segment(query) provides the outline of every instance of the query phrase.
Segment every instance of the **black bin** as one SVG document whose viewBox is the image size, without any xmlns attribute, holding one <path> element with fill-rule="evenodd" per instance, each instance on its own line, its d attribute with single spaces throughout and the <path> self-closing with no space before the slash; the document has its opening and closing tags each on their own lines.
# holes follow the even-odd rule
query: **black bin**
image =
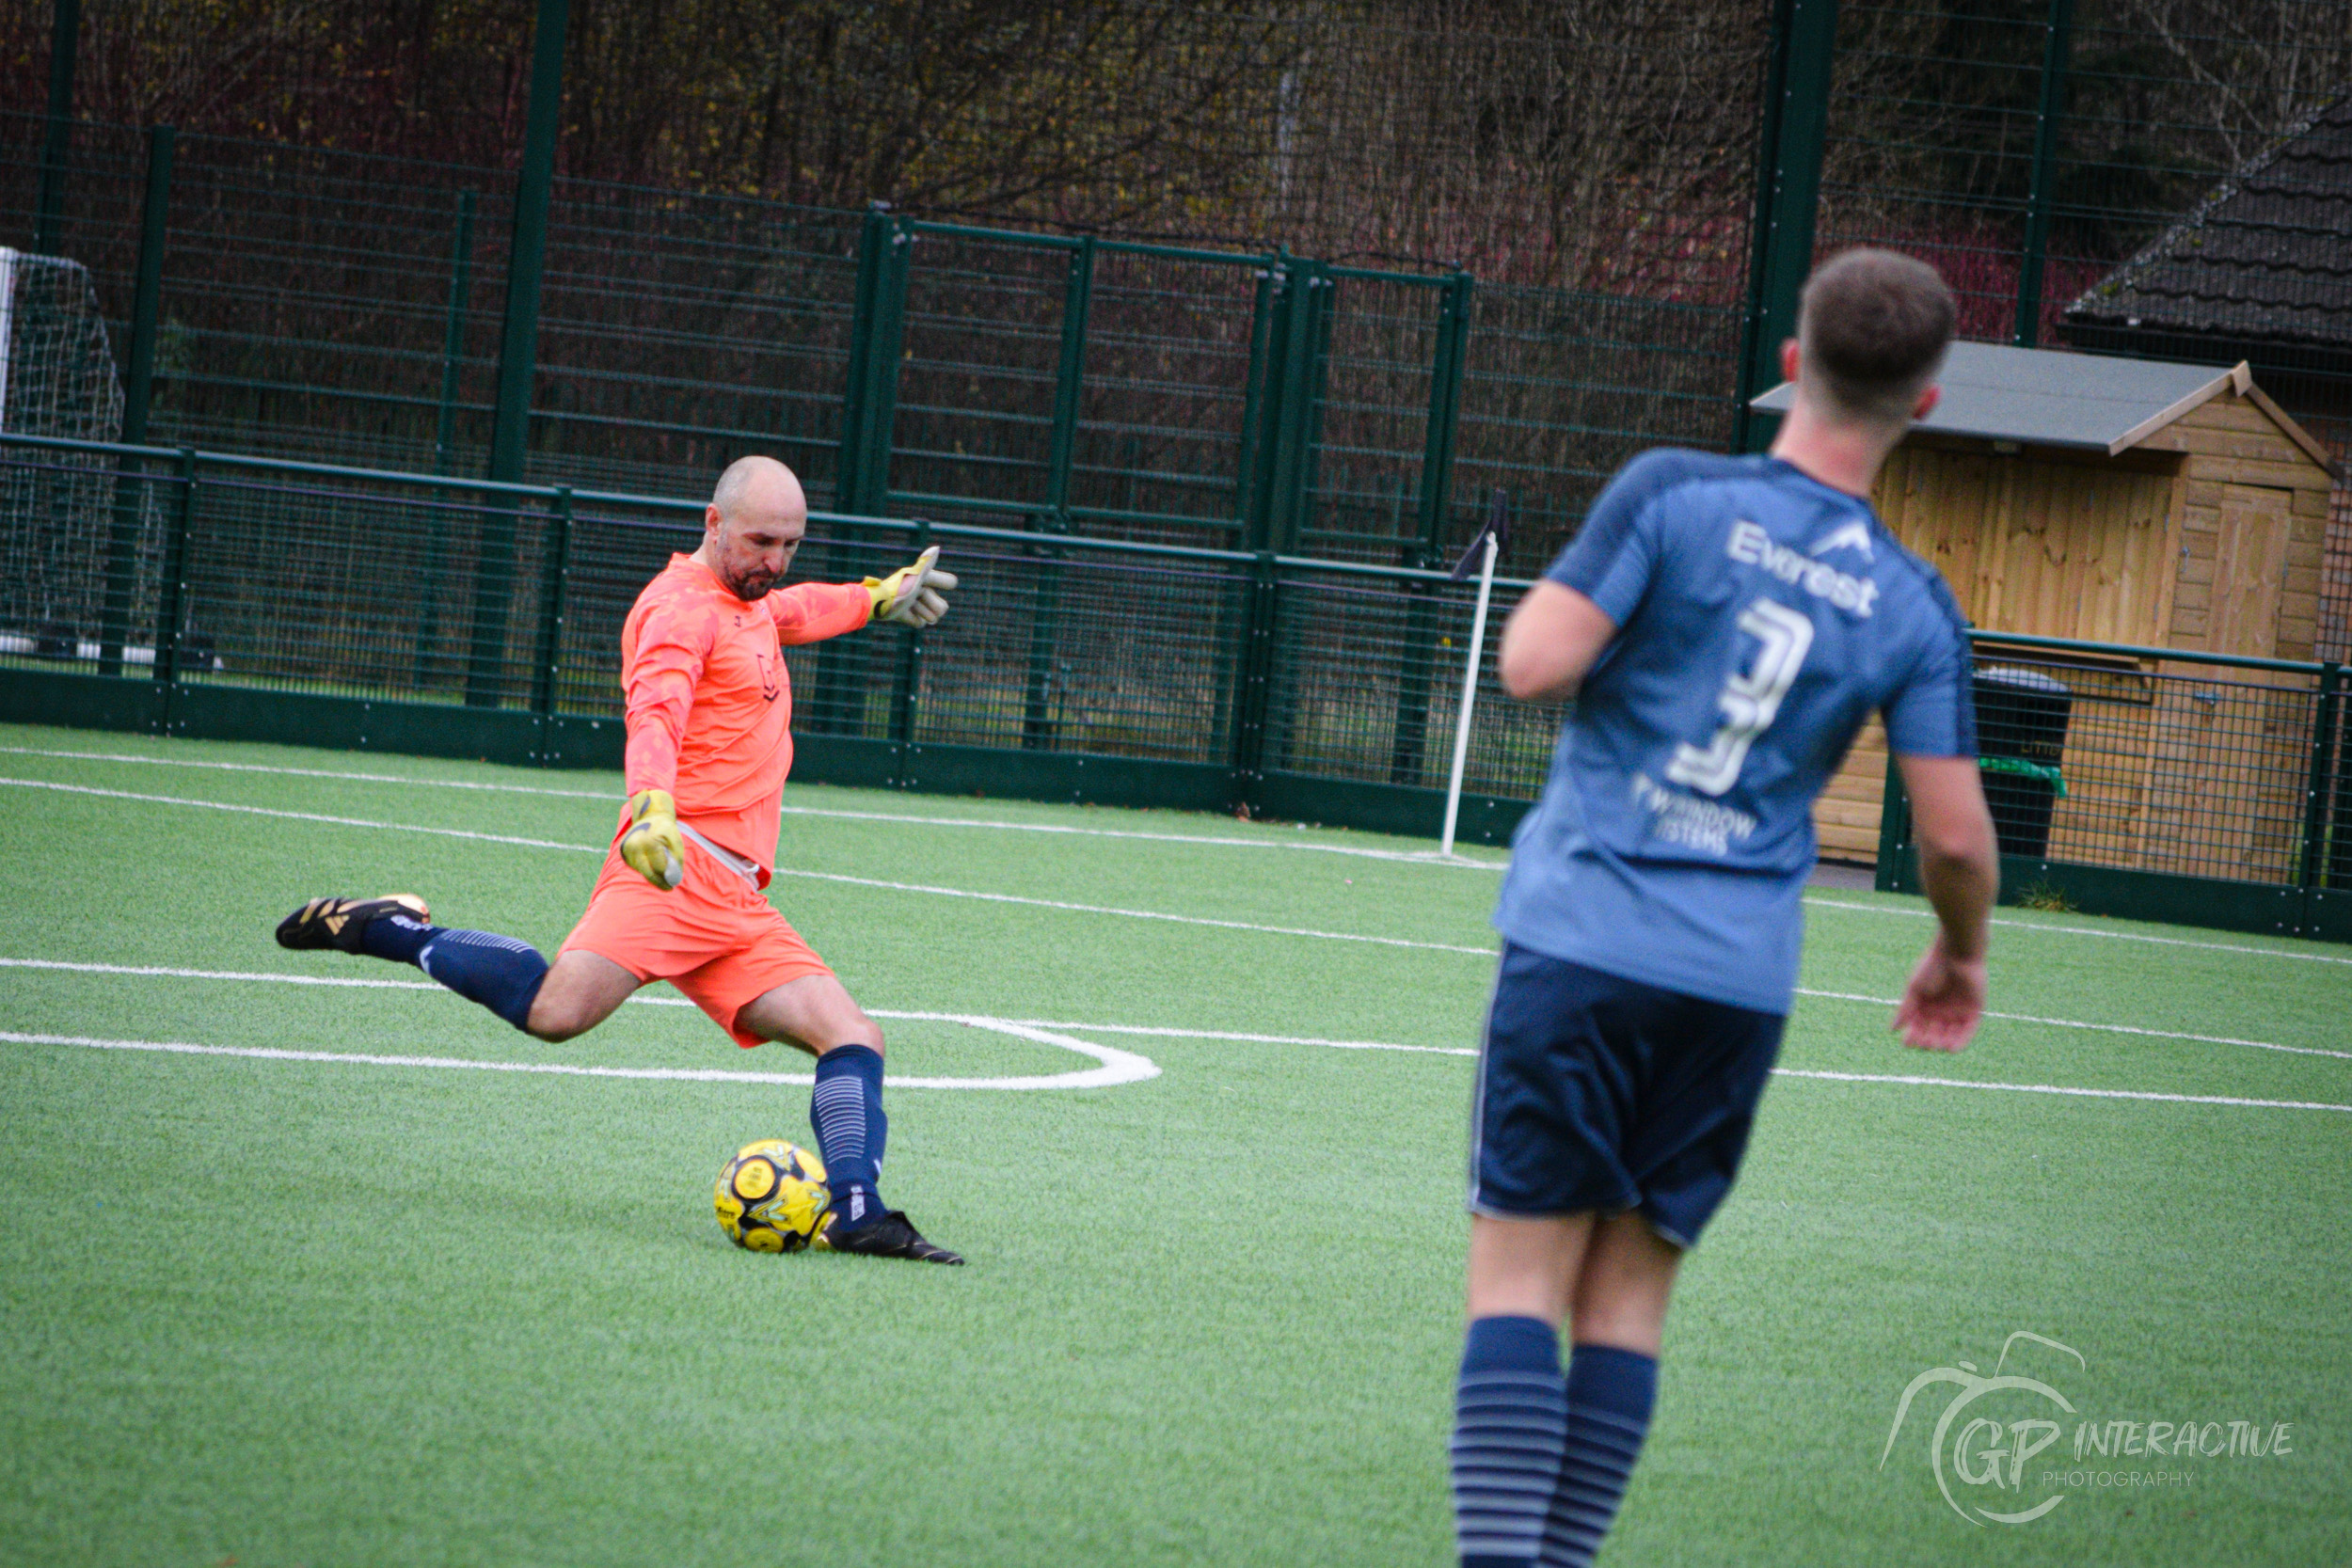
<svg viewBox="0 0 2352 1568">
<path fill-rule="evenodd" d="M 2071 716 L 2072 692 L 2063 683 L 2041 670 L 1994 664 L 1978 669 L 1973 679 L 1973 694 L 1984 789 L 2002 854 L 2039 859 L 2047 855 L 2053 806 L 2064 789 L 2059 768 Z"/>
</svg>

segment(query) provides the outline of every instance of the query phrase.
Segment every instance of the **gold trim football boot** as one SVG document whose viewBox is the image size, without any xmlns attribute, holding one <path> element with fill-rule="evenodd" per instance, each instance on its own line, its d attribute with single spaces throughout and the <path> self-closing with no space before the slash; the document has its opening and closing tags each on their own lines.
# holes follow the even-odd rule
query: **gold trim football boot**
<svg viewBox="0 0 2352 1568">
<path fill-rule="evenodd" d="M 370 921 L 380 916 L 400 913 L 429 925 L 429 911 L 423 898 L 411 893 L 365 899 L 328 897 L 314 898 L 288 916 L 277 927 L 276 939 L 280 947 L 294 950 L 316 950 L 331 948 L 353 954 L 362 953 L 362 936 Z"/>
</svg>

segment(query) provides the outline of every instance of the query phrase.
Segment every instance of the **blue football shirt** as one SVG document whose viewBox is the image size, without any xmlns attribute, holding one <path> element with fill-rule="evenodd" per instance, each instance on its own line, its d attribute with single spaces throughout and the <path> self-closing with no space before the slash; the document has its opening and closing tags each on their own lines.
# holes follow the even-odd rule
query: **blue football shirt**
<svg viewBox="0 0 2352 1568">
<path fill-rule="evenodd" d="M 1802 936 L 1801 893 L 1816 854 L 1811 808 L 1872 711 L 1882 712 L 1897 753 L 1934 757 L 1976 754 L 1965 622 L 1939 575 L 1893 538 L 1866 501 L 1820 483 L 1781 460 L 1660 449 L 1625 466 L 1546 577 L 1592 598 L 1620 627 L 1583 683 L 1557 744 L 1545 793 L 1518 828 L 1494 925 L 1517 945 L 1693 996 L 1775 1014 L 1789 1009 Z"/>
</svg>

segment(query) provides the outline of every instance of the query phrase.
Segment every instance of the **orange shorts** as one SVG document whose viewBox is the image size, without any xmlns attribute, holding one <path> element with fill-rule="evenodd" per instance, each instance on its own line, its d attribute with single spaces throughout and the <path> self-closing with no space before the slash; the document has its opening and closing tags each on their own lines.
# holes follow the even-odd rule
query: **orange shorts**
<svg viewBox="0 0 2352 1568">
<path fill-rule="evenodd" d="M 745 1049 L 767 1043 L 735 1027 L 739 1009 L 777 986 L 808 976 L 834 973 L 757 890 L 690 842 L 684 882 L 675 890 L 659 891 L 610 851 L 586 911 L 559 951 L 589 951 L 627 969 L 642 982 L 665 979 L 692 1001 Z"/>
</svg>

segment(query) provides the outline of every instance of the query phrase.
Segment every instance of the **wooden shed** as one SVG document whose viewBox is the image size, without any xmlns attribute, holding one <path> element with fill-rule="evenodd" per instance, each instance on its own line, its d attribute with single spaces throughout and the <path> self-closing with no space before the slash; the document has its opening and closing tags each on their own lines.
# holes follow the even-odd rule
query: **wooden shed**
<svg viewBox="0 0 2352 1568">
<path fill-rule="evenodd" d="M 1943 400 L 1890 456 L 1871 497 L 1883 520 L 1906 545 L 1940 568 L 1968 618 L 1979 630 L 2298 660 L 2313 657 L 2330 483 L 2328 451 L 2256 386 L 2249 371 L 1959 342 L 1942 372 Z M 2150 774 L 2120 800 L 2080 797 L 2049 843 L 2050 856 L 2171 870 L 2160 847 L 2196 830 L 2164 802 L 2176 792 Z M 1874 859 L 1887 758 L 1883 732 L 1873 723 L 1816 810 L 1824 858 L 1855 861 Z M 2155 672 L 2160 661 L 2087 657 L 2079 661 L 2090 689 Z M 2228 852 L 2250 858 L 2238 875 L 2265 876 L 2287 848 L 2247 844 Z M 1786 411 L 1793 390 L 1786 384 L 1756 400 L 1759 410 Z M 2068 767 L 2091 785 L 2114 768 Z"/>
</svg>

